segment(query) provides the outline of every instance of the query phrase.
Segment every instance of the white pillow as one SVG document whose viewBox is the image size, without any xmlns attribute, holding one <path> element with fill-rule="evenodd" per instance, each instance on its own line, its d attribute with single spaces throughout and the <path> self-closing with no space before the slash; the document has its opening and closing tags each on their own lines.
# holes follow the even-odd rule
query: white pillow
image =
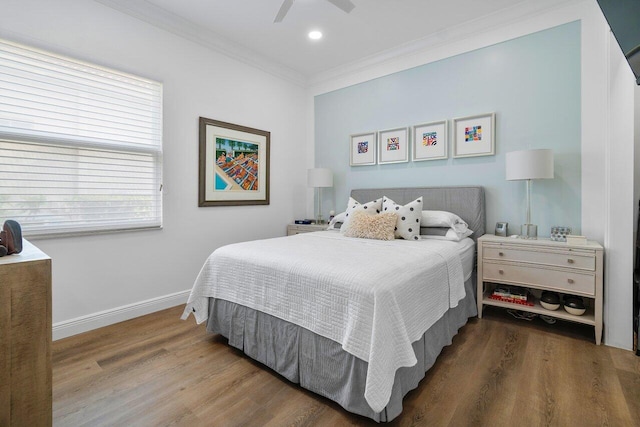
<svg viewBox="0 0 640 427">
<path fill-rule="evenodd" d="M 397 214 L 397 221 L 395 229 L 395 234 L 396 238 L 402 238 L 408 240 L 419 240 L 423 202 L 422 196 L 419 198 L 403 206 L 399 205 L 392 200 L 385 196 L 383 198 L 382 211 L 383 213 L 392 212 Z"/>
<path fill-rule="evenodd" d="M 335 224 L 338 223 L 343 223 L 345 220 L 346 216 L 346 212 L 342 212 L 334 216 L 329 223 L 328 226 L 327 230 L 330 230 L 335 229 Z"/>
<path fill-rule="evenodd" d="M 466 231 L 460 233 L 456 232 L 453 228 L 449 228 L 445 235 L 422 235 L 421 238 L 424 239 L 448 240 L 453 241 L 459 241 L 466 237 L 469 237 L 474 232 L 468 228 Z"/>
<path fill-rule="evenodd" d="M 383 240 L 394 240 L 394 231 L 397 215 L 393 213 L 370 214 L 363 210 L 357 210 L 352 213 L 348 230 L 343 235 L 349 237 Z"/>
<path fill-rule="evenodd" d="M 454 229 L 458 233 L 465 233 L 468 229 L 468 224 L 457 215 L 453 213 L 445 211 L 423 210 L 421 217 L 421 227 L 449 227 Z"/>
<path fill-rule="evenodd" d="M 360 203 L 351 197 L 350 196 L 345 213 L 345 217 L 342 225 L 339 232 L 343 233 L 348 230 L 350 220 L 350 216 L 356 211 L 362 210 L 366 212 L 375 214 L 380 213 L 382 206 L 382 199 L 377 199 L 373 201 L 363 204 Z"/>
</svg>

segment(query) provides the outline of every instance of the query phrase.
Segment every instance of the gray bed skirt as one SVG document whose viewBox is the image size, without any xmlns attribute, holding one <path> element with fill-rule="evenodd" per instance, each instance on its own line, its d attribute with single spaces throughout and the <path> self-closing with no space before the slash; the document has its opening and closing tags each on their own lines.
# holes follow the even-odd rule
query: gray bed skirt
<svg viewBox="0 0 640 427">
<path fill-rule="evenodd" d="M 211 298 L 207 331 L 225 336 L 231 346 L 238 348 L 250 357 L 264 364 L 292 382 L 300 384 L 304 388 L 334 401 L 350 412 L 368 417 L 378 422 L 391 421 L 402 412 L 402 400 L 409 391 L 415 389 L 444 347 L 452 343 L 452 339 L 469 318 L 477 315 L 475 295 L 475 273 L 465 284 L 466 296 L 456 308 L 450 310 L 429 329 L 413 346 L 418 361 L 415 366 L 402 368 L 397 371 L 389 403 L 383 411 L 376 413 L 370 407 L 364 397 L 367 366 L 366 362 L 344 351 L 339 343 L 318 335 L 306 329 L 270 315 L 228 301 Z"/>
</svg>

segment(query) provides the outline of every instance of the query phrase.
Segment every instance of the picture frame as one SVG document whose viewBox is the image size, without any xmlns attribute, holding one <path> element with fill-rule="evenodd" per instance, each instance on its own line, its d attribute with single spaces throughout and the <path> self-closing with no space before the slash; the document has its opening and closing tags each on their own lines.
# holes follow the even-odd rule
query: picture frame
<svg viewBox="0 0 640 427">
<path fill-rule="evenodd" d="M 199 207 L 216 206 L 269 205 L 269 197 L 270 132 L 230 123 L 199 117 Z"/>
<path fill-rule="evenodd" d="M 477 115 L 453 119 L 454 138 L 453 145 L 453 157 L 457 158 L 483 156 L 495 155 L 495 113 L 487 113 Z"/>
<path fill-rule="evenodd" d="M 378 164 L 386 164 L 408 162 L 409 158 L 409 132 L 407 127 L 399 128 L 380 131 L 378 139 Z"/>
<path fill-rule="evenodd" d="M 413 126 L 413 138 L 412 161 L 424 161 L 448 159 L 448 136 L 447 134 L 448 120 L 442 120 Z"/>
<path fill-rule="evenodd" d="M 350 166 L 358 166 L 375 165 L 376 163 L 377 132 L 367 132 L 365 133 L 354 134 L 350 136 Z"/>
</svg>

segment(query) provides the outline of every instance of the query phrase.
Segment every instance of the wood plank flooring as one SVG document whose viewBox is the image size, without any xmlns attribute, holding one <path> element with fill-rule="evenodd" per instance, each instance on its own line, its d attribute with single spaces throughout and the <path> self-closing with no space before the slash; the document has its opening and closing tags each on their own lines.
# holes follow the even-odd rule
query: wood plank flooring
<svg viewBox="0 0 640 427">
<path fill-rule="evenodd" d="M 304 390 L 227 345 L 224 338 L 206 333 L 203 325 L 196 326 L 193 319 L 180 321 L 181 306 L 62 340 L 53 343 L 53 413 L 55 426 L 279 426 L 296 425 L 305 426 L 376 425 L 372 421 L 349 413 L 333 402 Z M 628 351 L 593 344 L 593 328 L 564 322 L 548 325 L 538 319 L 530 322 L 513 319 L 500 309 L 487 306 L 482 319 L 472 318 L 443 352 L 417 388 L 406 396 L 402 415 L 389 424 L 401 426 L 640 426 L 640 358 Z"/>
</svg>

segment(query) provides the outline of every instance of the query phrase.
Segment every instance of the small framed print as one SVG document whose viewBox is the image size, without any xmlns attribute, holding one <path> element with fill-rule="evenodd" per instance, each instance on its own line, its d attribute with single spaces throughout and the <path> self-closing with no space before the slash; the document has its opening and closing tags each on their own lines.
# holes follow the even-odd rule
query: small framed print
<svg viewBox="0 0 640 427">
<path fill-rule="evenodd" d="M 407 128 L 399 128 L 397 129 L 393 129 L 381 131 L 379 133 L 378 146 L 378 160 L 380 164 L 408 162 L 409 154 L 409 133 Z"/>
<path fill-rule="evenodd" d="M 423 161 L 443 159 L 447 159 L 448 155 L 447 120 L 442 121 L 413 126 L 413 140 L 412 161 Z"/>
<path fill-rule="evenodd" d="M 353 166 L 376 165 L 376 132 L 367 132 L 369 133 L 355 134 L 350 136 L 350 165 Z"/>
<path fill-rule="evenodd" d="M 453 158 L 495 155 L 495 113 L 488 113 L 479 115 L 454 119 L 453 123 L 454 133 Z"/>
</svg>

